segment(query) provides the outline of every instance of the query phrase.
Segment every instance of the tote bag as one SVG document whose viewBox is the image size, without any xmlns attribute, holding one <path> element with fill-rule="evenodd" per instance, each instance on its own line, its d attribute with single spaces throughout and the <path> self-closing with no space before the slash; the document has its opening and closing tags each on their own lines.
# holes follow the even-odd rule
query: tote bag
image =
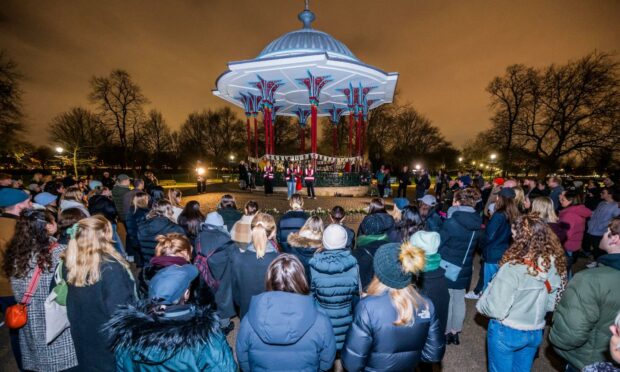
<svg viewBox="0 0 620 372">
<path fill-rule="evenodd" d="M 469 244 L 461 265 L 460 266 L 447 261 L 442 259 L 439 266 L 445 270 L 445 277 L 451 281 L 456 281 L 462 269 L 462 267 L 465 263 L 472 244 L 475 233 L 473 230 L 470 240 Z"/>
<path fill-rule="evenodd" d="M 57 284 L 55 288 L 51 292 L 46 299 L 44 305 L 45 313 L 46 335 L 46 343 L 49 344 L 55 340 L 66 329 L 70 326 L 67 314 L 66 301 L 67 284 L 61 274 L 63 264 L 61 260 L 55 271 L 55 280 Z M 62 306 L 59 302 L 63 303 Z"/>
</svg>

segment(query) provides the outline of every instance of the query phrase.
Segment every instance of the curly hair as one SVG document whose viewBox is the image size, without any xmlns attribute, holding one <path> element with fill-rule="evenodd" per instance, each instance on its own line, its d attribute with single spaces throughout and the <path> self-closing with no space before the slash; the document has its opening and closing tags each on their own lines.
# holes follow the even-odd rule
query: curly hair
<svg viewBox="0 0 620 372">
<path fill-rule="evenodd" d="M 27 209 L 22 211 L 15 227 L 15 234 L 8 244 L 3 263 L 3 269 L 8 277 L 22 278 L 26 277 L 32 268 L 30 263 L 33 257 L 36 256 L 37 265 L 41 270 L 46 271 L 50 270 L 52 265 L 52 254 L 50 250 L 50 237 L 47 230 L 47 224 L 55 223 L 53 215 L 47 211 Z"/>
<path fill-rule="evenodd" d="M 506 263 L 517 264 L 527 264 L 526 260 L 537 263 L 541 266 L 542 271 L 546 272 L 551 268 L 552 260 L 558 273 L 565 280 L 567 273 L 566 260 L 564 250 L 558 238 L 545 221 L 536 214 L 532 214 L 518 217 L 512 225 L 513 235 L 513 242 L 500 261 L 500 267 Z M 537 275 L 536 270 L 532 268 L 528 270 L 531 275 Z"/>
</svg>

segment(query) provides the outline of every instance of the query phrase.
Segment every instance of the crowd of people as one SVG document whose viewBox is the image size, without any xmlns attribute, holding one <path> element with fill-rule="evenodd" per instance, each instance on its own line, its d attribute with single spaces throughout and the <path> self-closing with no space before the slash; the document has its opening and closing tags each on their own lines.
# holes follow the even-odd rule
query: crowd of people
<svg viewBox="0 0 620 372">
<path fill-rule="evenodd" d="M 460 174 L 453 179 L 441 174 L 432 193 L 430 175 L 422 170 L 413 176 L 416 187 L 415 203 L 405 197 L 410 176 L 398 177 L 403 184 L 389 209 L 384 179 L 391 177 L 385 167 L 377 173 L 380 197 L 372 199 L 357 232 L 347 226 L 345 208 L 334 205 L 326 219 L 306 212 L 296 179 L 288 193 L 290 210 L 277 218 L 260 210 L 271 207 L 251 200 L 240 209 L 233 195 L 223 195 L 215 211 L 205 214 L 197 200 L 182 204 L 181 190 L 161 188 L 152 172 L 134 180 L 124 174 L 83 180 L 36 175 L 28 187 L 0 174 L 0 257 L 0 302 L 10 334 L 13 354 L 20 371 L 113 371 L 158 370 L 229 371 L 313 370 L 386 371 L 433 370 L 442 360 L 446 346 L 459 347 L 466 313 L 466 299 L 476 299 L 476 311 L 488 318 L 488 371 L 531 371 L 547 325 L 551 326 L 549 341 L 566 363 L 566 371 L 612 371 L 620 361 L 620 191 L 610 178 L 583 183 L 552 177 L 542 183 L 533 178 L 485 180 L 481 172 Z M 231 346 L 225 337 L 234 329 L 236 316 L 240 320 L 236 339 Z M 574 273 L 577 260 L 590 260 L 588 267 Z M 474 262 L 480 256 L 480 277 L 474 278 Z M 291 179 L 296 176 L 296 164 L 289 165 Z"/>
</svg>

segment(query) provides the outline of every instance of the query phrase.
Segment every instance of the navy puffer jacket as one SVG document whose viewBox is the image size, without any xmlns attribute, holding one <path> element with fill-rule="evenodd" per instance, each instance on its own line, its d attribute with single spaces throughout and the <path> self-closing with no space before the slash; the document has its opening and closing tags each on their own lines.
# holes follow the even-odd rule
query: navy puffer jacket
<svg viewBox="0 0 620 372">
<path fill-rule="evenodd" d="M 486 227 L 483 240 L 482 249 L 484 261 L 487 263 L 491 263 L 498 264 L 503 255 L 510 245 L 511 233 L 511 226 L 506 214 L 502 212 L 495 212 Z"/>
<path fill-rule="evenodd" d="M 369 296 L 361 300 L 355 311 L 355 319 L 346 337 L 346 342 L 341 355 L 343 365 L 347 371 L 414 371 L 417 364 L 421 361 L 432 363 L 441 361 L 445 350 L 445 337 L 442 331 L 432 302 L 423 296 L 425 302 L 418 307 L 413 324 L 406 326 L 397 326 L 393 324 L 398 317 L 389 295 L 386 293 L 378 296 Z"/>
<path fill-rule="evenodd" d="M 481 231 L 482 220 L 479 214 L 471 207 L 461 207 L 460 210 L 455 211 L 444 223 L 440 231 L 441 243 L 439 250 L 442 259 L 458 266 L 462 268 L 456 281 L 447 280 L 448 288 L 453 289 L 467 289 L 471 280 L 473 269 L 473 255 L 482 238 L 482 229 Z M 471 246 L 466 256 L 467 249 L 471 240 Z"/>
<path fill-rule="evenodd" d="M 325 311 L 331 321 L 336 339 L 338 351 L 342 348 L 346 333 L 353 319 L 353 307 L 359 296 L 359 271 L 356 260 L 348 249 L 328 250 L 315 254 L 309 263 L 311 272 L 311 285 L 312 291 L 318 303 Z"/>
<path fill-rule="evenodd" d="M 151 258 L 155 255 L 155 249 L 157 245 L 157 236 L 172 233 L 177 233 L 185 236 L 185 232 L 183 228 L 164 216 L 157 216 L 152 218 L 148 218 L 142 221 L 138 224 L 138 234 L 137 234 L 144 262 L 149 262 Z"/>
<path fill-rule="evenodd" d="M 335 357 L 336 347 L 335 340 L 331 324 L 328 317 L 318 309 L 312 297 L 288 292 L 273 291 L 263 293 L 252 298 L 249 311 L 241 323 L 236 345 L 236 353 L 242 371 L 306 371 L 311 372 L 329 370 L 332 366 Z"/>
<path fill-rule="evenodd" d="M 289 211 L 284 214 L 280 219 L 277 224 L 277 240 L 281 248 L 281 252 L 288 253 L 292 253 L 292 252 L 287 240 L 289 234 L 299 231 L 309 217 L 307 213 L 301 210 L 295 211 Z"/>
</svg>

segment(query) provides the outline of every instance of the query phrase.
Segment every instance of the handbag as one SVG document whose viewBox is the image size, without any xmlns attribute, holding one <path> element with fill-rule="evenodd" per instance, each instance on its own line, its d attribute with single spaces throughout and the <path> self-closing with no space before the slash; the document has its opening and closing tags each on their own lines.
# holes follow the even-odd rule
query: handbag
<svg viewBox="0 0 620 372">
<path fill-rule="evenodd" d="M 452 263 L 442 259 L 439 266 L 445 270 L 445 277 L 451 281 L 456 281 L 462 269 L 463 264 L 464 265 L 471 247 L 475 233 L 473 230 L 468 247 L 462 262 L 461 266 Z"/>
<path fill-rule="evenodd" d="M 66 282 L 62 277 L 62 273 L 63 261 L 61 260 L 58 265 L 55 272 L 55 279 L 56 285 L 46 299 L 44 305 L 45 313 L 46 335 L 46 343 L 49 344 L 57 338 L 66 329 L 70 326 L 67 314 L 66 302 L 66 298 L 68 290 L 68 286 Z"/>
<path fill-rule="evenodd" d="M 40 279 L 41 271 L 40 267 L 37 265 L 26 291 L 20 303 L 7 307 L 5 314 L 5 324 L 11 329 L 19 329 L 26 325 L 28 318 L 27 311 L 27 307 L 31 301 L 33 295 L 37 288 Z"/>
</svg>

